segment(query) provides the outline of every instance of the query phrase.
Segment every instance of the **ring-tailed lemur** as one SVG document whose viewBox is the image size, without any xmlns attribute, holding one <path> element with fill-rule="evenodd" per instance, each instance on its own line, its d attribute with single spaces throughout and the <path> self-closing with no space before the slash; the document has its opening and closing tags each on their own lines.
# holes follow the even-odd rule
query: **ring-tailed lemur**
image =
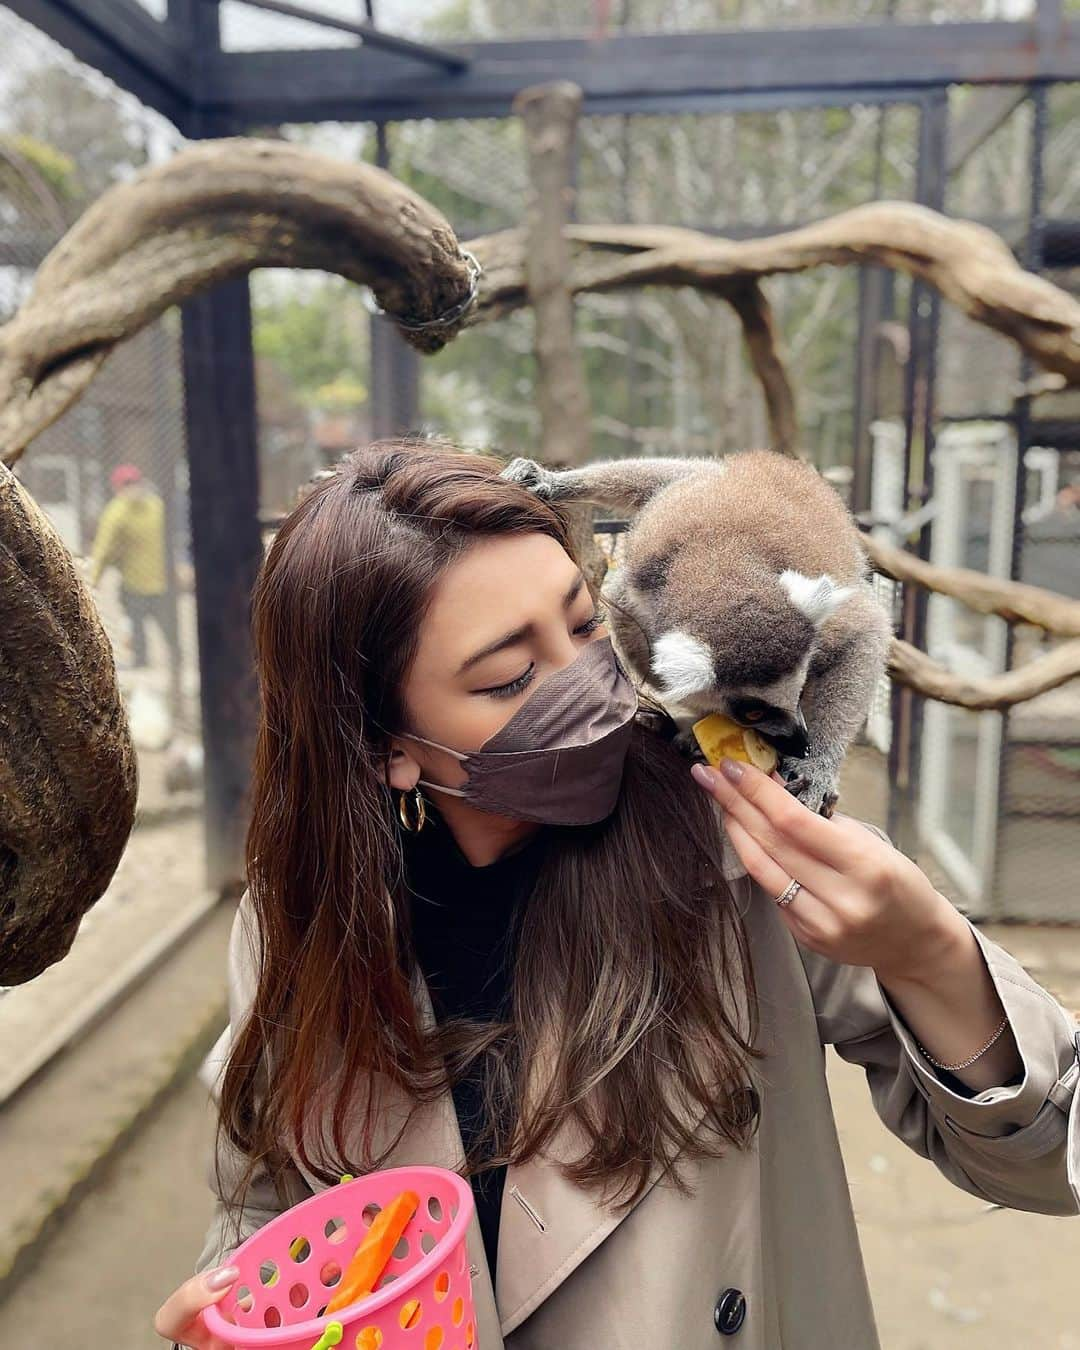
<svg viewBox="0 0 1080 1350">
<path fill-rule="evenodd" d="M 717 711 L 761 733 L 780 753 L 779 770 L 790 791 L 812 810 L 829 817 L 836 802 L 839 769 L 848 747 L 868 715 L 876 687 L 885 670 L 891 638 L 891 622 L 872 592 L 869 563 L 850 513 L 835 491 L 812 466 L 769 450 L 751 450 L 721 458 L 643 458 L 596 462 L 579 469 L 549 470 L 529 459 L 514 458 L 501 474 L 552 502 L 591 501 L 618 512 L 636 512 L 626 533 L 624 562 L 608 571 L 601 593 L 612 601 L 609 621 L 617 647 L 641 680 L 649 683 L 680 728 L 679 747 L 693 755 L 692 722 Z"/>
</svg>

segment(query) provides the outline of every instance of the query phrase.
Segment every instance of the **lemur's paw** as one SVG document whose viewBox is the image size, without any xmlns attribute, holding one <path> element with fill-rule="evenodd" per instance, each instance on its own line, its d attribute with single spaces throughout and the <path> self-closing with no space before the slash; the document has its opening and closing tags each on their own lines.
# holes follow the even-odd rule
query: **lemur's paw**
<svg viewBox="0 0 1080 1350">
<path fill-rule="evenodd" d="M 691 729 L 687 728 L 674 736 L 671 743 L 691 763 L 695 762 L 708 765 L 708 761 Z"/>
<path fill-rule="evenodd" d="M 557 495 L 557 474 L 531 459 L 523 457 L 516 457 L 500 472 L 500 477 L 519 484 L 539 497 L 546 500 L 553 500 Z"/>
<path fill-rule="evenodd" d="M 827 818 L 832 816 L 838 797 L 833 771 L 823 766 L 819 768 L 804 759 L 783 757 L 778 770 L 785 781 L 784 788 L 810 810 Z"/>
</svg>

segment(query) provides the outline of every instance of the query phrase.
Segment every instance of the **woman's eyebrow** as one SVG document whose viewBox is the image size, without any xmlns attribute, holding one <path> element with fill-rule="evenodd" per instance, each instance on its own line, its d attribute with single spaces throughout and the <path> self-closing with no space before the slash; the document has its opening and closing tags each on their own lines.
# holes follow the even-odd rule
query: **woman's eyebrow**
<svg viewBox="0 0 1080 1350">
<path fill-rule="evenodd" d="M 460 675 L 488 656 L 507 647 L 516 644 L 533 633 L 534 625 L 529 623 L 510 632 L 494 642 L 485 646 L 467 658 L 456 671 L 455 677 Z M 579 570 L 575 579 L 565 594 L 562 603 L 564 609 L 568 608 L 577 597 L 584 582 L 584 574 Z"/>
</svg>

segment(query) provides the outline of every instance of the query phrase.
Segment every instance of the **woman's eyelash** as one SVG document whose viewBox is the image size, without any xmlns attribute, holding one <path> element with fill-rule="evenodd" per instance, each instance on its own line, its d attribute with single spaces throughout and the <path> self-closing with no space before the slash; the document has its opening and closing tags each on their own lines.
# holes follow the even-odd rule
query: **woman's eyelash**
<svg viewBox="0 0 1080 1350">
<path fill-rule="evenodd" d="M 533 666 L 531 665 L 524 674 L 508 684 L 491 688 L 482 692 L 497 697 L 510 697 L 522 691 L 531 682 Z"/>
<path fill-rule="evenodd" d="M 482 691 L 495 697 L 512 697 L 523 691 L 531 681 L 534 667 L 531 665 L 523 675 L 503 686 L 498 686 Z M 594 631 L 606 621 L 607 613 L 602 607 L 598 607 L 593 615 L 586 622 L 575 629 L 576 633 L 590 633 Z"/>
<path fill-rule="evenodd" d="M 592 632 L 606 621 L 607 617 L 607 613 L 605 609 L 598 606 L 595 612 L 588 621 L 577 629 L 576 632 Z"/>
</svg>

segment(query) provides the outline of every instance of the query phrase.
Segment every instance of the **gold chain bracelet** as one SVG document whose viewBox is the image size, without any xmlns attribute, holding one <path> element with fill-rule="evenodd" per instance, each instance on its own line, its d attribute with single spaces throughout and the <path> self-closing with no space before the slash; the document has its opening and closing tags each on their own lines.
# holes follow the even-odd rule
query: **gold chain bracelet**
<svg viewBox="0 0 1080 1350">
<path fill-rule="evenodd" d="M 945 1064 L 937 1059 L 916 1039 L 916 1044 L 923 1055 L 935 1066 L 950 1072 L 968 1067 L 996 1042 L 1008 1025 L 1008 1018 L 1007 1013 L 990 1039 L 977 1051 L 969 1058 L 957 1064 Z"/>
</svg>

